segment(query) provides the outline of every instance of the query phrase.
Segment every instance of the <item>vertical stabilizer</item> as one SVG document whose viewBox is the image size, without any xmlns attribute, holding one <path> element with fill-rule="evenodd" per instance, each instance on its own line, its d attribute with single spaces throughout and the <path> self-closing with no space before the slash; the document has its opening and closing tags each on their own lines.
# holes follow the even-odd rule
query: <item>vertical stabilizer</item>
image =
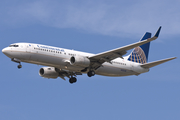
<svg viewBox="0 0 180 120">
<path fill-rule="evenodd" d="M 131 61 L 144 64 L 145 63 L 147 63 L 148 59 L 149 49 L 150 45 L 150 41 L 149 43 L 144 44 L 133 49 L 133 50 L 130 55 L 129 54 L 128 60 Z M 145 39 L 151 38 L 151 33 L 147 32 L 145 34 L 140 41 L 147 40 Z"/>
</svg>

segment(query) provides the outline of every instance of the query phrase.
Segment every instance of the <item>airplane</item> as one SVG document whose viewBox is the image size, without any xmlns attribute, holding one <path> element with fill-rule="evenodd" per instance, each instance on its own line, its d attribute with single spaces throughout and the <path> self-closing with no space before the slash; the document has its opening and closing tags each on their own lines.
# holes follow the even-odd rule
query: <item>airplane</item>
<svg viewBox="0 0 180 120">
<path fill-rule="evenodd" d="M 171 60 L 176 59 L 176 57 L 160 60 L 152 62 L 148 62 L 148 57 L 150 42 L 157 39 L 161 29 L 161 25 L 153 37 L 151 37 L 151 33 L 146 32 L 139 42 L 138 42 L 101 53 L 95 54 L 88 53 L 72 50 L 56 47 L 39 44 L 29 43 L 15 43 L 3 49 L 2 48 L 2 52 L 14 62 L 19 63 L 18 68 L 22 68 L 21 62 L 36 64 L 46 66 L 39 69 L 39 76 L 46 78 L 50 78 L 55 79 L 59 77 L 65 80 L 65 77 L 68 77 L 71 84 L 77 82 L 77 75 L 87 74 L 90 77 L 94 76 L 95 74 L 105 76 L 119 77 L 120 76 L 140 75 L 140 74 L 148 72 L 150 68 Z M 133 49 L 130 55 L 123 57 L 129 49 Z"/>
</svg>

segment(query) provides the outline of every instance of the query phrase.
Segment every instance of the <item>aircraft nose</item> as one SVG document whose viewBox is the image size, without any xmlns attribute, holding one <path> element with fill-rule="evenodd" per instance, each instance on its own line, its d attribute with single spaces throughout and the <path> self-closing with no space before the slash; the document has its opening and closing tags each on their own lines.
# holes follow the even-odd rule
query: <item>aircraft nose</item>
<svg viewBox="0 0 180 120">
<path fill-rule="evenodd" d="M 6 48 L 2 49 L 2 53 L 5 53 L 5 49 Z"/>
<path fill-rule="evenodd" d="M 4 53 L 6 55 L 8 53 L 7 48 L 3 48 L 5 49 L 2 49 L 2 53 Z"/>
<path fill-rule="evenodd" d="M 2 53 L 6 55 L 6 56 L 10 58 L 14 58 L 14 54 L 9 47 L 5 47 L 7 48 L 2 49 Z"/>
</svg>

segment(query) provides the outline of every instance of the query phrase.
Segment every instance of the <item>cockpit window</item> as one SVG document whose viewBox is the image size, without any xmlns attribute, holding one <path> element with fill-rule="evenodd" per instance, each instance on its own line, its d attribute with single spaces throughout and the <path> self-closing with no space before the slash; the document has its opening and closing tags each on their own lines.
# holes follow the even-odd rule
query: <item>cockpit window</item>
<svg viewBox="0 0 180 120">
<path fill-rule="evenodd" d="M 19 47 L 19 45 L 11 45 L 8 47 Z"/>
</svg>

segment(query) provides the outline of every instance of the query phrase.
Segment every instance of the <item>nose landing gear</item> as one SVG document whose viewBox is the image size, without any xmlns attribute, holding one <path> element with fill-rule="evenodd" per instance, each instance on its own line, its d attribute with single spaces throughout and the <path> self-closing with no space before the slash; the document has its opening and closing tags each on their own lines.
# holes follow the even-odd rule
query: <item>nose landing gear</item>
<svg viewBox="0 0 180 120">
<path fill-rule="evenodd" d="M 19 63 L 18 67 L 17 65 L 18 69 L 22 68 L 21 61 L 18 59 L 14 58 L 10 59 L 14 62 Z"/>
<path fill-rule="evenodd" d="M 18 67 L 17 65 L 18 69 L 22 68 L 22 65 L 19 63 Z"/>
</svg>

